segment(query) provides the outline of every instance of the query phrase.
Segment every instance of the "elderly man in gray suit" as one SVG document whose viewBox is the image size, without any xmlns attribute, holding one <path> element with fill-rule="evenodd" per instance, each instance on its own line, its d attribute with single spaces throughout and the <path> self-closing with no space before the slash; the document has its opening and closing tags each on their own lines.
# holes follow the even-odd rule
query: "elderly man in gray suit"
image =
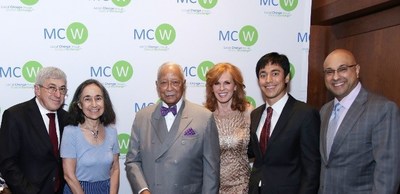
<svg viewBox="0 0 400 194">
<path fill-rule="evenodd" d="M 136 115 L 132 128 L 129 150 L 126 156 L 126 168 L 127 176 L 134 194 L 173 194 L 177 193 L 188 194 L 194 193 L 199 194 L 214 194 L 218 193 L 219 185 L 220 161 L 219 144 L 218 133 L 214 119 L 211 112 L 200 106 L 192 103 L 183 98 L 186 86 L 182 69 L 178 64 L 172 63 L 165 63 L 159 69 L 156 84 L 157 89 L 161 102 L 143 109 L 139 111 Z"/>
<path fill-rule="evenodd" d="M 359 81 L 360 66 L 351 52 L 343 49 L 337 49 L 328 55 L 323 64 L 324 70 L 325 84 L 327 88 L 336 98 L 329 102 L 322 107 L 320 111 L 321 117 L 321 132 L 320 151 L 322 159 L 319 194 L 396 194 L 398 190 L 400 178 L 400 115 L 398 106 L 385 98 L 369 92 L 364 89 Z"/>
</svg>

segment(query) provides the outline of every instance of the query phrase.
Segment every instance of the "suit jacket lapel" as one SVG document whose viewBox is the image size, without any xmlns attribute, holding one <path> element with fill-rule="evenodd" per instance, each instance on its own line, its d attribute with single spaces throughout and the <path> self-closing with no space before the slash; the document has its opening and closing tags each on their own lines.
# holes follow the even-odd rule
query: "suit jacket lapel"
<svg viewBox="0 0 400 194">
<path fill-rule="evenodd" d="M 161 148 L 160 147 L 160 151 L 157 155 L 156 158 L 158 158 L 168 150 L 173 144 L 181 135 L 184 130 L 189 125 L 192 120 L 192 118 L 188 116 L 188 108 L 185 108 L 186 104 L 186 100 L 183 100 L 182 104 L 177 114 L 173 124 L 164 141 Z"/>
<path fill-rule="evenodd" d="M 164 138 L 167 130 L 165 120 L 161 115 L 160 109 L 162 105 L 162 103 L 159 103 L 152 114 L 151 119 L 152 130 L 153 130 L 156 135 L 158 139 L 160 144 L 164 141 Z M 163 130 L 165 131 L 162 131 Z"/>
<path fill-rule="evenodd" d="M 327 132 L 329 121 L 333 108 L 334 101 L 332 100 L 328 105 L 325 111 L 323 112 L 321 112 L 321 129 L 322 129 L 320 133 L 321 133 L 321 143 L 320 143 L 322 150 L 321 149 L 322 154 L 322 158 L 326 164 L 327 158 L 326 148 L 327 138 Z"/>
<path fill-rule="evenodd" d="M 268 148 L 270 144 L 274 144 L 273 143 L 279 136 L 282 132 L 283 129 L 284 131 L 285 126 L 288 122 L 293 113 L 293 108 L 295 101 L 293 97 L 289 95 L 288 101 L 286 103 L 274 128 L 269 140 L 267 147 L 267 151 L 268 153 Z"/>
<path fill-rule="evenodd" d="M 263 105 L 253 111 L 251 119 L 251 125 L 250 129 L 256 146 L 252 147 L 256 150 L 253 150 L 253 151 L 256 156 L 257 157 L 261 158 L 262 156 L 261 150 L 259 145 L 259 141 L 257 136 L 257 132 L 258 126 L 260 122 L 264 109 L 265 111 L 266 105 L 267 104 L 263 104 Z"/>
<path fill-rule="evenodd" d="M 37 106 L 36 102 L 34 97 L 33 99 L 29 101 L 27 113 L 27 117 L 30 117 L 27 119 L 30 119 L 32 124 L 33 125 L 31 130 L 37 131 L 35 132 L 37 133 L 40 140 L 37 142 L 44 143 L 46 148 L 49 152 L 52 153 L 52 147 L 53 147 L 48 133 L 47 130 L 47 128 L 40 113 L 38 105 Z"/>
<path fill-rule="evenodd" d="M 361 115 L 364 111 L 365 107 L 364 104 L 366 103 L 367 99 L 367 92 L 362 88 L 359 93 L 355 100 L 350 107 L 339 127 L 333 142 L 331 150 L 330 157 L 331 159 L 331 155 L 335 153 L 343 142 L 346 137 L 353 128 L 353 127 L 358 120 Z"/>
</svg>

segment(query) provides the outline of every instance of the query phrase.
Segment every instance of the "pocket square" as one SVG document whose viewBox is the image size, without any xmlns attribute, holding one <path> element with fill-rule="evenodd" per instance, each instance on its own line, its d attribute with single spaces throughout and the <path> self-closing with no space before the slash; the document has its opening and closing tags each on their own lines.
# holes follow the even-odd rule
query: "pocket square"
<svg viewBox="0 0 400 194">
<path fill-rule="evenodd" d="M 186 129 L 184 132 L 184 136 L 192 136 L 196 135 L 196 131 L 194 129 L 190 128 Z"/>
</svg>

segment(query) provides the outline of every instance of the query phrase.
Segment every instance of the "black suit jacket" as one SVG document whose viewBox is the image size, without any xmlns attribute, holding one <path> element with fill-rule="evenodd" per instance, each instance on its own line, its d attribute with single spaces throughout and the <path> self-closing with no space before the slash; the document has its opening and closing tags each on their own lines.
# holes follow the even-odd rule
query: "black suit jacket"
<svg viewBox="0 0 400 194">
<path fill-rule="evenodd" d="M 34 98 L 30 100 L 14 106 L 4 111 L 2 118 L 2 122 L 0 130 L 0 171 L 7 183 L 13 194 L 49 194 L 54 193 L 54 182 L 57 171 L 57 169 L 61 179 L 61 185 L 64 185 L 61 162 L 61 157 L 55 157 L 52 151 L 52 145 L 44 122 Z M 63 129 L 66 124 L 67 112 L 61 108 L 57 111 L 60 133 L 62 134 Z"/>
<path fill-rule="evenodd" d="M 306 104 L 295 99 L 291 95 L 285 105 L 268 142 L 267 149 L 264 157 L 262 156 L 256 132 L 263 112 L 267 106 L 265 104 L 255 109 L 251 114 L 251 135 L 249 147 L 249 158 L 255 158 L 250 178 L 249 189 L 249 193 L 254 194 L 259 193 L 259 182 L 262 181 L 261 194 L 317 194 L 319 185 L 320 165 L 319 141 L 320 121 L 319 112 L 306 105 Z"/>
</svg>

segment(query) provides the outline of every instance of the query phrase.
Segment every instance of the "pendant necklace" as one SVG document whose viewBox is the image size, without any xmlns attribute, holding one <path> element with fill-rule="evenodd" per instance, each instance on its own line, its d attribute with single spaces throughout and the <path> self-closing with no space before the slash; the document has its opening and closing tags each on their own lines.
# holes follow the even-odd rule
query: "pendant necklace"
<svg viewBox="0 0 400 194">
<path fill-rule="evenodd" d="M 94 139 L 98 139 L 99 130 L 90 130 L 89 128 L 89 130 L 94 138 Z"/>
<path fill-rule="evenodd" d="M 92 129 L 91 129 L 88 127 L 81 127 L 84 128 L 86 130 L 87 130 L 92 134 L 93 138 L 97 140 L 98 138 L 99 133 L 98 126 L 96 128 Z"/>
</svg>

